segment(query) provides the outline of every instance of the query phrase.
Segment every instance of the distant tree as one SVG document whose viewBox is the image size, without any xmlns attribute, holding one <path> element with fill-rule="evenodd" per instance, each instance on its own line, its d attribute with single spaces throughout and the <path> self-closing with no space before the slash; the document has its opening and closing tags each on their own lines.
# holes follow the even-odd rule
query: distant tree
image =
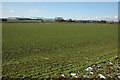
<svg viewBox="0 0 120 80">
<path fill-rule="evenodd" d="M 72 22 L 72 19 L 69 19 L 69 22 Z"/>
<path fill-rule="evenodd" d="M 43 22 L 43 19 L 41 19 L 41 22 Z"/>
<path fill-rule="evenodd" d="M 55 17 L 55 21 L 60 22 L 66 21 L 62 18 L 64 17 Z"/>
<path fill-rule="evenodd" d="M 6 22 L 8 20 L 6 19 L 2 19 L 2 22 Z"/>
<path fill-rule="evenodd" d="M 101 23 L 106 23 L 108 21 L 102 20 L 101 19 Z"/>
</svg>

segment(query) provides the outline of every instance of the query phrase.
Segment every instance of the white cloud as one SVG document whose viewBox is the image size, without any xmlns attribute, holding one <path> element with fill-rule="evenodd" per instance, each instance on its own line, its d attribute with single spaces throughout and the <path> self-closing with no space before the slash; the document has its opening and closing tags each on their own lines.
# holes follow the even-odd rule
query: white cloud
<svg viewBox="0 0 120 80">
<path fill-rule="evenodd" d="M 44 17 L 47 18 L 53 18 L 54 19 L 56 17 Z"/>
<path fill-rule="evenodd" d="M 118 18 L 118 16 L 114 16 L 114 18 Z"/>
<path fill-rule="evenodd" d="M 11 13 L 12 13 L 16 12 L 13 10 L 8 11 Z"/>
<path fill-rule="evenodd" d="M 64 17 L 62 18 L 67 19 L 80 20 L 101 20 L 114 21 L 118 21 L 118 16 L 92 16 L 94 17 L 89 16 L 87 17 Z"/>
<path fill-rule="evenodd" d="M 118 21 L 118 16 L 98 16 L 94 17 L 82 17 L 78 19 L 89 20 L 101 20 L 114 21 Z"/>
</svg>

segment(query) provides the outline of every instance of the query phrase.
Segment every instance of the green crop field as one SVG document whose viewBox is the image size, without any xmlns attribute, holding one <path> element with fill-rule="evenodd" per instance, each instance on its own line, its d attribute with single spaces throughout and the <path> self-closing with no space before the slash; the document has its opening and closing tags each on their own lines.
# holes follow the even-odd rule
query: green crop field
<svg viewBox="0 0 120 80">
<path fill-rule="evenodd" d="M 109 63 L 107 63 L 99 70 L 95 69 L 94 71 L 91 71 L 95 74 L 91 74 L 87 71 L 85 71 L 86 68 L 96 64 L 102 63 L 110 60 L 113 64 L 114 59 L 117 57 L 117 52 L 118 46 L 117 48 L 118 40 L 117 42 L 118 32 L 118 28 L 117 24 L 67 24 L 53 23 L 55 24 L 49 23 L 39 23 L 41 24 L 35 23 L 3 23 L 3 39 L 2 43 L 3 53 L 2 55 L 3 59 L 3 72 L 2 76 L 4 77 L 19 78 L 58 78 L 62 77 L 67 78 L 76 78 L 74 77 L 81 78 L 86 77 L 95 78 L 97 74 L 101 74 L 108 78 L 103 71 L 107 70 L 106 65 Z M 110 76 L 114 77 L 117 74 L 110 73 Z M 112 72 L 111 68 L 110 70 L 109 68 L 109 72 Z M 99 78 L 99 76 L 96 77 Z"/>
</svg>

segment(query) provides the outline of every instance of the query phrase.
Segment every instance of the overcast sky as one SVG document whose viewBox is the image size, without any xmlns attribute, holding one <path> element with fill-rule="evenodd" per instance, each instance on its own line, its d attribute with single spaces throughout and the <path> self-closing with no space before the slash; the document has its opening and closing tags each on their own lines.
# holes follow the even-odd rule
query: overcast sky
<svg viewBox="0 0 120 80">
<path fill-rule="evenodd" d="M 61 16 L 59 17 L 64 17 L 66 19 L 72 18 L 73 19 L 100 19 L 113 20 L 117 20 L 118 16 L 118 3 L 116 2 L 4 2 L 1 8 L 2 8 L 2 13 L 3 13 L 2 17 L 16 16 L 25 17 L 47 17 L 51 18 Z"/>
</svg>

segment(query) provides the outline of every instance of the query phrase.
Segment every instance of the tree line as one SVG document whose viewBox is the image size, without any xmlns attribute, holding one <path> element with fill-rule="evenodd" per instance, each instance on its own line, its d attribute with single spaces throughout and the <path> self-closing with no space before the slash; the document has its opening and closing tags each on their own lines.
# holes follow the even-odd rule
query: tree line
<svg viewBox="0 0 120 80">
<path fill-rule="evenodd" d="M 101 21 L 95 20 L 74 20 L 70 19 L 66 20 L 64 18 L 60 17 L 56 17 L 55 20 L 57 22 L 67 22 L 80 23 L 106 23 L 113 24 L 116 23 L 112 21 L 100 20 Z"/>
<path fill-rule="evenodd" d="M 34 21 L 39 22 L 37 21 L 44 22 L 61 22 L 74 23 L 97 23 L 110 24 L 115 24 L 117 22 L 112 21 L 100 20 L 101 21 L 95 20 L 74 20 L 70 19 L 66 20 L 62 17 L 55 17 L 54 20 L 51 20 L 47 21 L 49 20 L 38 19 L 24 18 L 17 18 L 16 22 L 17 21 L 24 21 L 22 22 L 26 21 L 30 22 L 28 21 Z M 4 22 L 10 22 L 8 20 L 3 18 L 1 21 Z M 12 22 L 14 22 L 13 20 Z M 120 21 L 119 22 L 120 24 Z"/>
</svg>

